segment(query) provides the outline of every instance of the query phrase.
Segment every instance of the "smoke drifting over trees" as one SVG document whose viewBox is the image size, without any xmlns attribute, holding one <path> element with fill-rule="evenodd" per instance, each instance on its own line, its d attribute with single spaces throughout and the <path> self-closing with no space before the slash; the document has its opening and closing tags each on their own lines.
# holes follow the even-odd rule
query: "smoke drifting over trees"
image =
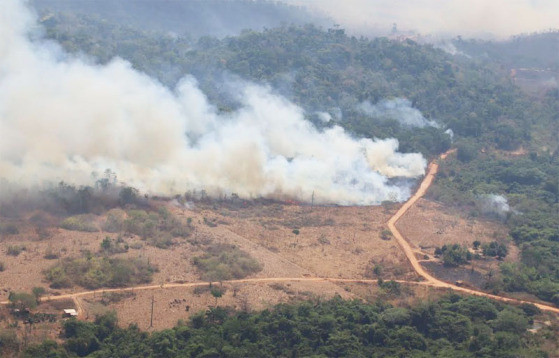
<svg viewBox="0 0 559 358">
<path fill-rule="evenodd" d="M 206 36 L 214 36 L 221 37 L 235 35 L 246 29 L 260 30 L 285 24 L 305 24 L 311 22 L 326 26 L 331 25 L 333 21 L 312 13 L 305 8 L 300 6 L 289 5 L 281 2 L 242 0 L 238 1 L 222 0 L 176 0 L 170 1 L 148 0 L 91 0 L 85 1 L 63 0 L 30 0 L 33 7 L 40 11 L 44 10 L 65 11 L 96 16 L 111 21 L 151 31 L 170 32 L 180 35 L 186 34 L 193 37 Z"/>
<path fill-rule="evenodd" d="M 305 120 L 303 110 L 274 93 L 270 88 L 248 84 L 235 89 L 240 95 L 241 109 L 223 114 L 209 103 L 193 78 L 186 76 L 172 92 L 146 75 L 134 71 L 128 62 L 116 58 L 105 66 L 95 66 L 66 54 L 55 45 L 41 40 L 30 41 L 28 33 L 36 27 L 34 17 L 19 0 L 4 1 L 0 19 L 0 170 L 5 179 L 25 185 L 64 180 L 79 184 L 91 183 L 91 173 L 100 173 L 111 167 L 122 181 L 147 192 L 171 194 L 195 189 L 204 190 L 211 194 L 236 193 L 243 197 L 295 198 L 308 201 L 314 190 L 318 202 L 346 204 L 374 204 L 384 200 L 404 200 L 409 196 L 410 186 L 391 184 L 389 177 L 415 178 L 423 174 L 426 162 L 420 154 L 400 154 L 396 140 L 354 139 L 337 126 L 320 131 Z"/>
<path fill-rule="evenodd" d="M 426 119 L 418 109 L 412 107 L 411 103 L 409 100 L 402 98 L 397 98 L 389 100 L 383 100 L 378 103 L 373 105 L 368 101 L 363 102 L 358 105 L 358 110 L 367 115 L 380 120 L 395 120 L 402 125 L 408 127 L 417 127 L 422 128 L 428 126 L 435 127 L 439 127 L 437 123 L 434 121 Z"/>
</svg>

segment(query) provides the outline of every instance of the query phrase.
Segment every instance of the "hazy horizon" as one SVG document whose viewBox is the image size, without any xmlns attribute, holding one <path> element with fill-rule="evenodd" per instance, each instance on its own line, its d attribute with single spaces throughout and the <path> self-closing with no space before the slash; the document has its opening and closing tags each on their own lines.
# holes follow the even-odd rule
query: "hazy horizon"
<svg viewBox="0 0 559 358">
<path fill-rule="evenodd" d="M 459 36 L 489 39 L 493 38 L 502 39 L 521 34 L 546 31 L 559 28 L 559 2 L 547 0 L 495 0 L 491 1 L 477 0 L 470 1 L 458 0 L 439 1 L 435 0 L 401 0 L 396 2 L 384 0 L 348 0 L 344 1 L 328 0 L 282 0 L 288 4 L 303 5 L 321 12 L 331 17 L 344 28 L 361 33 L 377 31 L 384 32 L 390 31 L 395 23 L 400 31 L 415 32 L 428 36 L 452 37 Z"/>
</svg>

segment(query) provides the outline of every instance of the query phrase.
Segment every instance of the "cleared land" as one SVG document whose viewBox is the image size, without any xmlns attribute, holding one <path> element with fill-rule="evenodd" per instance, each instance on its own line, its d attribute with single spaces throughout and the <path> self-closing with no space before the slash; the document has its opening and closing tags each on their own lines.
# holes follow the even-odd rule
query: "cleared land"
<svg viewBox="0 0 559 358">
<path fill-rule="evenodd" d="M 426 286 L 448 289 L 510 302 L 518 301 L 451 284 L 434 277 L 424 270 L 417 257 L 422 251 L 443 243 L 467 243 L 473 238 L 483 242 L 493 239 L 503 231 L 499 224 L 454 216 L 436 203 L 421 201 L 417 207 L 412 207 L 427 190 L 436 173 L 437 165 L 432 163 L 427 175 L 414 196 L 394 213 L 394 207 L 314 207 L 273 203 L 200 204 L 187 208 L 165 204 L 174 215 L 189 223 L 192 231 L 184 237 L 174 238 L 167 248 L 152 247 L 147 239 L 131 233 L 120 239 L 120 243 L 129 249 L 112 257 L 138 257 L 159 268 L 151 284 L 127 289 L 101 289 L 94 292 L 76 288 L 51 290 L 46 294 L 55 301 L 71 299 L 83 319 L 110 309 L 117 309 L 121 324 L 137 323 L 143 328 L 150 328 L 148 321 L 153 299 L 154 317 L 153 328 L 171 327 L 179 319 L 187 319 L 192 313 L 217 305 L 224 305 L 242 309 L 261 309 L 280 302 L 313 298 L 327 298 L 337 295 L 347 298 L 372 298 L 396 299 L 389 289 L 376 287 L 376 278 L 391 279 L 397 277 L 405 289 L 397 289 L 400 303 L 410 302 L 432 290 L 425 291 Z M 52 260 L 45 258 L 50 253 L 61 259 L 99 252 L 108 236 L 117 243 L 117 234 L 75 231 L 50 227 L 47 235 L 39 235 L 37 229 L 22 220 L 17 223 L 19 234 L 5 235 L 2 239 L 3 250 L 0 256 L 6 267 L 0 274 L 3 284 L 2 298 L 6 299 L 9 291 L 30 291 L 34 286 L 47 286 L 42 271 L 52 265 Z M 198 279 L 202 275 L 193 264 L 193 258 L 203 254 L 209 246 L 216 244 L 234 245 L 247 253 L 261 265 L 262 270 L 244 279 L 213 284 L 214 292 Z M 395 224 L 411 209 L 410 218 L 397 224 L 407 236 L 420 239 L 411 247 Z M 107 218 L 100 216 L 92 219 L 99 229 Z M 17 244 L 23 248 L 17 256 L 9 251 Z M 537 304 L 542 310 L 559 312 L 557 308 Z M 420 275 L 427 281 L 406 285 L 418 280 Z M 387 226 L 394 236 L 386 235 Z"/>
</svg>

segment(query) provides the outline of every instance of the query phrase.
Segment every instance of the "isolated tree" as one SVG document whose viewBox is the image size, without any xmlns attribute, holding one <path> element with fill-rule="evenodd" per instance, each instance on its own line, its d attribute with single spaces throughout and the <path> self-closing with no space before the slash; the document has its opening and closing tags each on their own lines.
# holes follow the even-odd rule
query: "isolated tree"
<svg viewBox="0 0 559 358">
<path fill-rule="evenodd" d="M 32 309 L 37 306 L 37 301 L 34 295 L 27 293 L 23 292 L 17 293 L 19 292 L 10 292 L 8 299 L 11 303 L 13 308 L 21 310 Z"/>
<path fill-rule="evenodd" d="M 212 288 L 210 292 L 215 299 L 215 305 L 217 306 L 218 299 L 222 297 L 223 295 L 223 291 L 218 288 L 214 288 L 216 287 Z"/>
<path fill-rule="evenodd" d="M 46 293 L 46 289 L 42 287 L 33 287 L 32 292 L 35 297 L 37 303 L 40 303 L 40 298 Z"/>
</svg>

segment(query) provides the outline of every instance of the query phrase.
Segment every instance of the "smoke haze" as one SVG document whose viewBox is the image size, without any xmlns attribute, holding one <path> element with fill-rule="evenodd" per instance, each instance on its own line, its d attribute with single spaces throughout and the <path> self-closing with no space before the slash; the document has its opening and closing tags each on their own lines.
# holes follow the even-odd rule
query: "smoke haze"
<svg viewBox="0 0 559 358">
<path fill-rule="evenodd" d="M 5 179 L 25 185 L 31 185 L 62 180 L 78 184 L 91 184 L 91 173 L 101 174 L 108 167 L 118 174 L 118 180 L 147 192 L 163 194 L 183 193 L 189 190 L 203 190 L 214 195 L 236 193 L 242 197 L 295 198 L 308 201 L 314 191 L 317 202 L 345 204 L 376 204 L 383 200 L 404 200 L 411 194 L 408 185 L 391 184 L 391 177 L 414 178 L 423 175 L 426 161 L 420 154 L 400 154 L 397 140 L 353 139 L 338 126 L 319 131 L 304 119 L 304 110 L 274 94 L 270 88 L 247 84 L 237 89 L 241 96 L 241 109 L 230 113 L 219 113 L 199 90 L 195 79 L 186 76 L 172 92 L 147 76 L 133 70 L 129 63 L 117 58 L 105 66 L 94 66 L 69 56 L 52 44 L 29 40 L 27 31 L 35 26 L 35 19 L 19 0 L 4 0 L 0 21 L 0 172 Z"/>
<path fill-rule="evenodd" d="M 506 197 L 501 195 L 493 194 L 488 194 L 484 195 L 481 195 L 478 199 L 481 208 L 482 214 L 489 215 L 504 219 L 511 210 Z"/>
<path fill-rule="evenodd" d="M 385 33 L 392 28 L 393 23 L 397 23 L 399 29 L 418 31 L 424 34 L 432 34 L 454 36 L 460 35 L 474 37 L 506 37 L 520 33 L 540 31 L 558 27 L 559 11 L 559 2 L 552 0 L 472 0 L 468 1 L 460 0 L 402 0 L 398 1 L 380 0 L 317 0 L 313 1 L 301 0 L 287 0 L 288 3 L 303 5 L 322 11 L 333 18 L 344 27 L 361 32 L 380 31 Z"/>
<path fill-rule="evenodd" d="M 294 24 L 301 25 L 311 22 L 318 25 L 331 26 L 332 20 L 319 17 L 302 7 L 292 6 L 281 2 L 256 0 L 175 0 L 171 1 L 151 0 L 38 0 L 29 0 L 31 5 L 39 11 L 66 11 L 96 16 L 116 23 L 146 30 L 166 32 L 194 37 L 198 37 L 207 35 L 221 37 L 236 35 L 245 29 L 260 30 L 279 26 L 283 24 Z"/>
<path fill-rule="evenodd" d="M 395 120 L 403 126 L 412 128 L 417 127 L 422 128 L 428 126 L 439 128 L 439 126 L 435 121 L 427 120 L 419 110 L 413 107 L 409 100 L 402 98 L 391 99 L 383 100 L 374 105 L 367 101 L 360 103 L 357 108 L 361 112 L 376 119 L 385 120 Z"/>
</svg>

